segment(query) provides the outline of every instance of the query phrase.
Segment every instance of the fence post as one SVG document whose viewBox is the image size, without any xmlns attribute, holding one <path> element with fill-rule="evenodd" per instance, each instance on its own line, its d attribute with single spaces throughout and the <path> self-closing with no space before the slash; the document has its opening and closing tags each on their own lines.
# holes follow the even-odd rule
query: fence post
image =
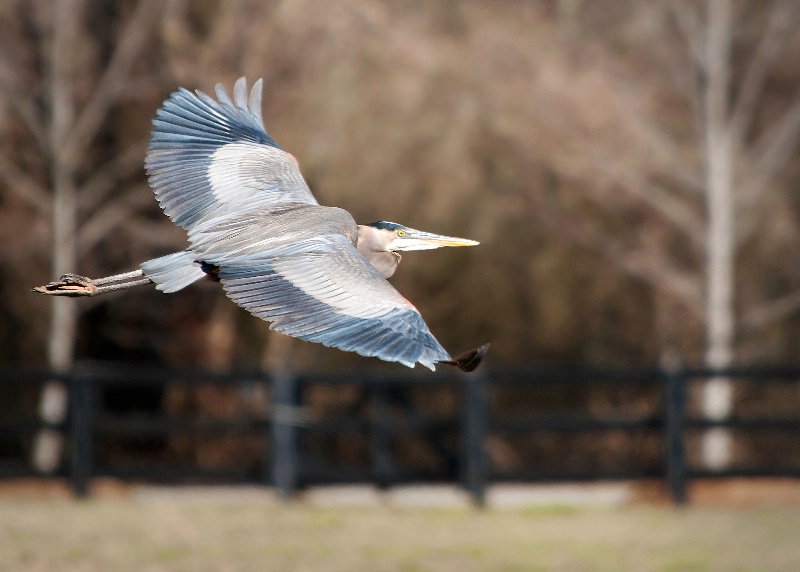
<svg viewBox="0 0 800 572">
<path fill-rule="evenodd" d="M 393 465 L 391 447 L 391 438 L 390 415 L 388 397 L 388 387 L 382 382 L 376 382 L 371 389 L 372 409 L 370 443 L 374 478 L 379 489 L 387 489 L 391 483 L 393 471 Z"/>
<path fill-rule="evenodd" d="M 80 498 L 88 497 L 93 469 L 93 462 L 94 386 L 92 377 L 80 368 L 73 368 L 69 378 L 70 391 L 69 404 L 69 412 L 70 422 L 68 426 L 72 433 L 71 482 L 75 495 Z"/>
<path fill-rule="evenodd" d="M 665 406 L 666 474 L 667 485 L 671 492 L 673 500 L 676 504 L 685 504 L 687 500 L 686 458 L 684 437 L 686 421 L 686 386 L 686 371 L 682 366 L 668 367 L 665 371 Z"/>
<path fill-rule="evenodd" d="M 463 470 L 464 486 L 471 496 L 474 504 L 478 506 L 484 506 L 487 471 L 484 449 L 484 445 L 488 422 L 487 379 L 480 373 L 464 375 L 465 387 L 465 393 L 462 434 L 463 444 Z"/>
<path fill-rule="evenodd" d="M 288 500 L 297 490 L 299 470 L 298 436 L 297 427 L 301 421 L 299 410 L 299 387 L 296 377 L 287 369 L 282 369 L 273 374 L 272 383 L 272 480 L 274 485 L 283 499 Z"/>
</svg>

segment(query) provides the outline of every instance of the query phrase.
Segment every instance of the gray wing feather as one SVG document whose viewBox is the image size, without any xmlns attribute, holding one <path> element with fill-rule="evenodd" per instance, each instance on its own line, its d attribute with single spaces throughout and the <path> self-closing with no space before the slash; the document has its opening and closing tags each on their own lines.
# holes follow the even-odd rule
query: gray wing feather
<svg viewBox="0 0 800 572">
<path fill-rule="evenodd" d="M 283 203 L 317 204 L 302 176 L 294 158 L 279 147 L 265 131 L 260 110 L 262 81 L 257 80 L 247 99 L 246 81 L 242 78 L 235 83 L 233 102 L 221 85 L 216 86 L 217 101 L 202 92 L 192 93 L 182 88 L 170 96 L 157 113 L 145 163 L 151 185 L 162 208 L 178 226 L 189 229 L 203 218 L 234 212 L 244 212 Z"/>
<path fill-rule="evenodd" d="M 343 236 L 319 236 L 313 243 L 306 243 L 302 252 L 289 253 L 286 247 L 236 260 L 226 259 L 220 269 L 219 277 L 227 294 L 232 300 L 258 317 L 272 322 L 271 329 L 305 340 L 389 361 L 395 361 L 411 367 L 417 362 L 433 370 L 436 362 L 451 360 L 450 356 L 433 336 L 416 308 L 396 291 L 357 251 Z"/>
</svg>

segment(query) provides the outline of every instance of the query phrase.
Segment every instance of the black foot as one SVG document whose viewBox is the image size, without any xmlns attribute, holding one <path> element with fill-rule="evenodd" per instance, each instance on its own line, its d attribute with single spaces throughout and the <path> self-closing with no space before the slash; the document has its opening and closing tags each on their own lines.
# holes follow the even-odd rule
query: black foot
<svg viewBox="0 0 800 572">
<path fill-rule="evenodd" d="M 491 343 L 486 343 L 476 349 L 466 351 L 458 355 L 451 361 L 441 362 L 443 363 L 457 367 L 463 371 L 468 372 L 474 371 L 482 361 L 490 348 Z"/>
</svg>

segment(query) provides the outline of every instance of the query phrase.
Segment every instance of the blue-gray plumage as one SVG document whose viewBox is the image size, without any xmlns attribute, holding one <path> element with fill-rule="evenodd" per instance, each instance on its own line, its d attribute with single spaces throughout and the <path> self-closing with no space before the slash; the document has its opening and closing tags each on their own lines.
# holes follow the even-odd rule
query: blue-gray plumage
<svg viewBox="0 0 800 572">
<path fill-rule="evenodd" d="M 235 83 L 232 101 L 221 85 L 216 88 L 217 101 L 201 92 L 176 91 L 158 111 L 145 163 L 150 182 L 160 206 L 175 224 L 187 230 L 190 247 L 183 251 L 142 263 L 138 271 L 94 280 L 72 274 L 34 290 L 47 294 L 73 296 L 93 295 L 151 282 L 164 292 L 175 292 L 210 274 L 220 280 L 227 295 L 240 306 L 270 323 L 272 329 L 302 339 L 413 367 L 417 362 L 433 370 L 438 361 L 471 370 L 481 361 L 488 344 L 453 359 L 431 333 L 417 310 L 387 282 L 400 262 L 400 251 L 474 245 L 478 242 L 426 233 L 385 221 L 359 226 L 346 210 L 319 205 L 304 180 L 295 158 L 281 149 L 265 131 L 261 115 L 261 79 L 256 82 L 248 96 L 244 77 Z"/>
</svg>

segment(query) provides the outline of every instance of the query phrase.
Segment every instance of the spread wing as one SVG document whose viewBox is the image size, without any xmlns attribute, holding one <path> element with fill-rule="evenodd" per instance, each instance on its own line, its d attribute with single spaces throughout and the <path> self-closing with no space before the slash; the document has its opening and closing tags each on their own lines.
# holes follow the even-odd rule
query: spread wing
<svg viewBox="0 0 800 572">
<path fill-rule="evenodd" d="M 301 249 L 289 245 L 235 260 L 226 257 L 220 268 L 219 276 L 228 297 L 260 318 L 272 322 L 271 329 L 305 340 L 413 367 L 417 362 L 433 370 L 436 362 L 452 359 L 431 333 L 416 308 L 395 290 L 357 251 L 343 235 L 323 235 L 303 242 Z"/>
<path fill-rule="evenodd" d="M 317 204 L 292 156 L 280 149 L 265 131 L 261 115 L 261 79 L 255 83 L 248 99 L 245 81 L 243 77 L 235 83 L 232 101 L 221 85 L 216 88 L 217 101 L 201 92 L 194 94 L 184 89 L 174 92 L 158 112 L 145 163 L 150 183 L 163 210 L 177 225 L 187 229 L 196 259 L 219 268 L 219 277 L 228 296 L 255 315 L 272 323 L 270 328 L 298 338 L 412 367 L 416 362 L 433 369 L 436 362 L 452 360 L 431 333 L 415 307 L 400 295 L 357 251 L 346 236 L 357 232 L 350 216 L 344 217 L 337 209 L 325 210 L 330 215 L 316 225 L 314 234 L 304 234 L 297 225 L 279 226 L 307 214 L 302 207 Z"/>
<path fill-rule="evenodd" d="M 260 112 L 262 80 L 256 81 L 248 98 L 245 77 L 235 83 L 232 101 L 222 86 L 216 86 L 217 101 L 202 92 L 192 93 L 182 88 L 170 96 L 158 111 L 145 163 L 151 185 L 163 210 L 179 226 L 188 229 L 205 217 L 234 212 L 245 212 L 284 203 L 318 204 L 301 175 L 296 160 L 277 145 L 266 133 Z"/>
</svg>

